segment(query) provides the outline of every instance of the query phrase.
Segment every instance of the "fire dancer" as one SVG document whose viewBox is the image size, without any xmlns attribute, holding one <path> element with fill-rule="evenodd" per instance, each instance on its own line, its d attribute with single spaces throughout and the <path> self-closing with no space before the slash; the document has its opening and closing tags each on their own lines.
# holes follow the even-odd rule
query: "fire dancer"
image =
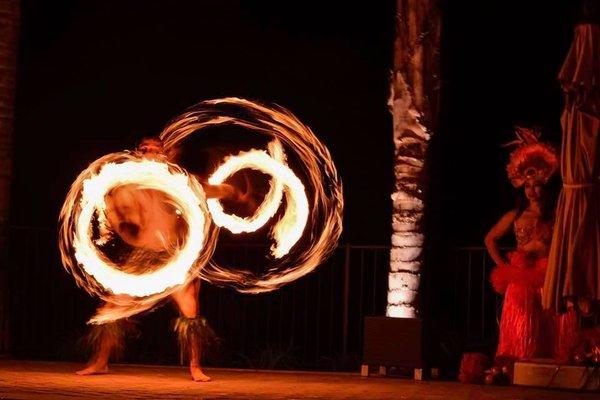
<svg viewBox="0 0 600 400">
<path fill-rule="evenodd" d="M 129 258 L 137 257 L 135 265 L 149 267 L 169 255 L 169 250 L 176 247 L 184 229 L 179 223 L 176 209 L 167 207 L 169 203 L 165 194 L 155 190 L 133 188 L 124 186 L 111 191 L 106 197 L 107 209 L 106 213 L 108 226 L 117 233 L 122 240 L 136 249 Z M 199 298 L 200 280 L 196 279 L 171 296 L 180 313 L 175 324 L 182 359 L 188 359 L 190 371 L 193 380 L 202 382 L 211 380 L 201 369 L 201 352 L 202 344 L 213 338 L 214 334 L 204 318 L 199 315 Z M 93 324 L 87 340 L 93 349 L 93 354 L 88 366 L 76 373 L 82 375 L 108 373 L 108 363 L 111 356 L 119 353 L 123 349 L 125 334 L 131 324 L 127 319 L 121 319 L 116 321 L 102 324 Z M 141 140 L 136 150 L 144 158 L 157 161 L 167 161 L 168 157 L 164 154 L 162 141 L 156 137 L 148 137 Z M 234 199 L 238 201 L 248 201 L 250 196 L 242 194 L 230 184 L 202 185 L 207 197 Z M 117 306 L 109 300 L 98 309 L 106 311 Z"/>
<path fill-rule="evenodd" d="M 230 286 L 243 293 L 260 293 L 274 290 L 314 270 L 334 251 L 342 230 L 343 201 L 342 185 L 329 151 L 310 130 L 290 112 L 278 106 L 270 107 L 241 98 L 224 98 L 203 101 L 189 108 L 166 126 L 160 136 L 162 141 L 155 138 L 142 140 L 137 150 L 144 159 L 128 152 L 111 153 L 97 159 L 79 174 L 69 190 L 59 216 L 59 247 L 63 265 L 81 288 L 106 302 L 88 322 L 96 326 L 89 337 L 96 348 L 90 363 L 80 374 L 105 373 L 111 354 L 122 347 L 126 318 L 150 310 L 168 298 L 173 299 L 182 314 L 175 329 L 180 335 L 182 354 L 190 358 L 190 369 L 194 380 L 207 380 L 200 367 L 200 336 L 207 330 L 203 320 L 198 317 L 198 276 L 214 284 Z M 191 179 L 188 173 L 177 165 L 175 158 L 185 138 L 207 128 L 220 125 L 245 127 L 269 139 L 266 151 L 254 149 L 225 157 L 207 180 L 212 185 L 206 185 L 204 179 Z M 271 228 L 271 258 L 265 271 L 257 273 L 233 266 L 219 265 L 211 258 L 217 242 L 219 226 L 235 234 L 257 231 L 276 215 L 285 198 L 285 210 Z M 267 192 L 254 199 L 255 185 L 246 185 L 246 195 L 223 183 L 232 180 L 247 168 L 270 176 L 269 185 L 260 185 Z M 288 165 L 282 142 L 292 155 L 296 167 L 302 170 L 302 181 Z M 234 199 L 227 207 L 235 206 L 236 212 L 232 213 L 217 198 Z"/>
</svg>

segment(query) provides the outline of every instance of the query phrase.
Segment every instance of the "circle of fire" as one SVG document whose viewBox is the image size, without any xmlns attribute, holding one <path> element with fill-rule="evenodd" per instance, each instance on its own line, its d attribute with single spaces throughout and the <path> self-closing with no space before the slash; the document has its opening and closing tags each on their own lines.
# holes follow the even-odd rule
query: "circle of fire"
<svg viewBox="0 0 600 400">
<path fill-rule="evenodd" d="M 90 293 L 105 299 L 110 298 L 111 303 L 130 309 L 129 314 L 134 314 L 152 306 L 176 289 L 196 277 L 200 268 L 208 261 L 214 249 L 214 230 L 211 226 L 202 189 L 196 179 L 174 164 L 142 159 L 130 153 L 113 153 L 98 159 L 82 172 L 73 184 L 61 211 L 59 243 L 63 264 L 76 279 L 77 283 Z M 122 271 L 99 250 L 95 243 L 106 241 L 106 236 L 94 241 L 93 237 L 92 220 L 97 215 L 101 235 L 108 235 L 111 228 L 107 224 L 105 195 L 112 189 L 131 184 L 141 189 L 152 189 L 166 193 L 172 200 L 178 214 L 188 224 L 187 234 L 183 246 L 171 250 L 172 256 L 162 267 L 150 272 L 133 274 Z"/>
<path fill-rule="evenodd" d="M 308 219 L 309 209 L 307 197 L 302 183 L 288 166 L 282 163 L 282 149 L 278 141 L 274 141 L 269 145 L 277 159 L 273 158 L 265 152 L 256 150 L 241 153 L 236 156 L 231 156 L 213 172 L 209 179 L 210 184 L 217 185 L 222 183 L 233 174 L 245 168 L 250 168 L 258 170 L 271 176 L 275 183 L 253 216 L 249 218 L 241 218 L 233 214 L 226 214 L 219 200 L 215 199 L 207 199 L 208 207 L 215 222 L 218 226 L 225 227 L 233 233 L 253 232 L 262 227 L 276 212 L 281 202 L 284 186 L 286 190 L 286 195 L 287 204 L 286 211 L 281 221 L 276 225 L 273 236 L 276 243 L 270 250 L 275 258 L 282 258 L 301 237 Z"/>
<path fill-rule="evenodd" d="M 268 153 L 263 150 L 252 150 L 228 157 L 209 177 L 209 184 L 220 184 L 234 173 L 245 168 L 256 169 L 271 176 L 271 188 L 252 217 L 243 218 L 225 213 L 218 200 L 208 199 L 208 206 L 215 223 L 235 233 L 256 231 L 276 214 L 285 192 L 286 210 L 281 219 L 274 224 L 271 233 L 275 243 L 272 247 L 273 262 L 264 274 L 254 274 L 245 269 L 222 267 L 213 260 L 200 271 L 201 277 L 215 284 L 231 286 L 242 292 L 255 293 L 271 291 L 312 271 L 335 250 L 342 228 L 342 185 L 328 150 L 316 137 L 312 131 L 298 120 L 292 113 L 279 106 L 268 107 L 248 100 L 237 98 L 225 98 L 201 102 L 174 119 L 163 131 L 160 136 L 167 152 L 181 145 L 187 137 L 206 128 L 216 126 L 239 126 L 272 138 Z M 282 144 L 297 157 L 312 198 L 309 200 L 303 183 L 286 164 Z M 307 239 L 302 246 L 293 247 L 303 237 Z"/>
<path fill-rule="evenodd" d="M 308 127 L 303 124 L 290 112 L 278 106 L 269 107 L 240 98 L 226 98 L 201 102 L 173 120 L 160 135 L 167 153 L 180 145 L 186 137 L 205 128 L 218 125 L 243 127 L 272 138 L 267 150 L 252 150 L 227 157 L 209 178 L 209 184 L 219 184 L 238 171 L 247 168 L 258 170 L 272 177 L 270 188 L 254 215 L 244 218 L 225 213 L 219 199 L 206 200 L 200 184 L 182 168 L 174 164 L 141 159 L 132 153 L 113 153 L 96 160 L 80 174 L 71 187 L 60 214 L 59 245 L 64 266 L 75 278 L 78 285 L 108 302 L 89 322 L 102 323 L 130 316 L 149 309 L 192 280 L 201 277 L 215 284 L 231 286 L 242 292 L 255 293 L 273 290 L 310 272 L 332 253 L 341 234 L 343 205 L 342 186 L 329 152 Z M 97 215 L 101 237 L 95 243 L 106 242 L 110 229 L 107 225 L 105 195 L 112 189 L 129 183 L 141 188 L 161 191 L 172 198 L 178 212 L 188 225 L 185 246 L 172 249 L 173 257 L 161 268 L 148 273 L 130 274 L 119 270 L 94 244 L 92 224 L 93 216 Z M 270 231 L 275 243 L 271 248 L 273 262 L 264 274 L 255 274 L 243 269 L 222 267 L 210 259 L 215 248 L 218 225 L 234 233 L 253 232 L 266 224 L 277 212 L 285 194 L 286 210 Z M 283 145 L 297 157 L 310 192 L 310 200 L 303 183 L 286 163 Z M 302 246 L 294 246 L 302 237 L 306 239 Z M 207 217 L 209 212 L 215 224 Z"/>
</svg>

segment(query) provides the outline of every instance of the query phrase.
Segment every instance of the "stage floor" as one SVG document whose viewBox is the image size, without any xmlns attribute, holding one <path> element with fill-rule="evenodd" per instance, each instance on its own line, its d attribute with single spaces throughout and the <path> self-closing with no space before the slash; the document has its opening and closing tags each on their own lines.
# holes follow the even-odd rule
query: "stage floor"
<svg viewBox="0 0 600 400">
<path fill-rule="evenodd" d="M 214 379 L 210 383 L 195 383 L 190 380 L 186 369 L 182 367 L 123 365 L 113 365 L 110 374 L 104 375 L 81 377 L 73 373 L 81 364 L 66 363 L 0 360 L 0 399 L 165 399 L 316 399 L 365 399 L 382 400 L 386 399 L 461 400 L 537 399 L 552 400 L 599 399 L 598 394 L 513 387 L 466 385 L 454 382 L 431 381 L 417 382 L 405 379 L 371 377 L 362 379 L 358 373 L 278 372 L 223 369 L 207 369 L 207 373 Z"/>
</svg>

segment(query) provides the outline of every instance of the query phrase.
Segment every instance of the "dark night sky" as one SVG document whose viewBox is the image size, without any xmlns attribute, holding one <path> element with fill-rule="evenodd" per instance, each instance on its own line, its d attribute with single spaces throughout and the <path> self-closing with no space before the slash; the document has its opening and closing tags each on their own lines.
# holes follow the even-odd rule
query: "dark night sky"
<svg viewBox="0 0 600 400">
<path fill-rule="evenodd" d="M 72 1 L 48 2 L 23 0 L 17 101 L 16 160 L 12 223 L 17 225 L 54 226 L 62 202 L 72 180 L 90 162 L 105 153 L 130 148 L 139 136 L 158 133 L 168 120 L 193 103 L 209 98 L 236 96 L 275 102 L 289 109 L 314 130 L 331 151 L 344 182 L 346 203 L 345 240 L 355 243 L 389 244 L 392 176 L 391 119 L 386 108 L 388 70 L 391 64 L 395 1 L 363 3 L 331 2 L 328 6 L 302 3 L 268 6 L 264 2 L 222 1 Z M 486 229 L 510 206 L 511 189 L 503 172 L 507 153 L 499 144 L 510 141 L 514 124 L 539 125 L 546 133 L 546 138 L 559 143 L 561 98 L 555 78 L 571 39 L 576 1 L 509 1 L 479 2 L 443 1 L 444 23 L 442 50 L 442 106 L 439 129 L 432 143 L 431 188 L 431 233 L 459 244 L 479 244 Z"/>
</svg>

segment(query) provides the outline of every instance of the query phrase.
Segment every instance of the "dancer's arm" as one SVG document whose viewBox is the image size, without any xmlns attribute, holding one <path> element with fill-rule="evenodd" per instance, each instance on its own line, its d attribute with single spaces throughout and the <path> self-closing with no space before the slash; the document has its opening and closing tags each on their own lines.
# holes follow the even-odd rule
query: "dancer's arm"
<svg viewBox="0 0 600 400">
<path fill-rule="evenodd" d="M 499 251 L 497 241 L 510 231 L 516 218 L 516 211 L 512 210 L 504 215 L 491 229 L 485 237 L 485 245 L 489 254 L 493 260 L 498 266 L 502 266 L 508 264 Z"/>
<path fill-rule="evenodd" d="M 227 184 L 211 185 L 203 181 L 202 186 L 207 198 L 213 198 L 222 199 L 224 198 L 235 199 L 239 196 L 239 192 L 236 188 L 231 185 Z"/>
</svg>

